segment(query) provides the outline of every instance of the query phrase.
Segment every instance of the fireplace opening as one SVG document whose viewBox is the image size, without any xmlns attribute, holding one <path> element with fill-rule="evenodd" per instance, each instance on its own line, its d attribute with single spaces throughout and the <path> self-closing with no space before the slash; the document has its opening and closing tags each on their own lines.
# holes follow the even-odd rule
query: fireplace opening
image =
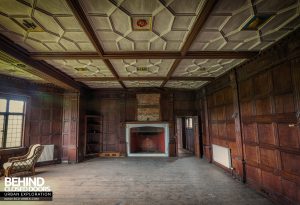
<svg viewBox="0 0 300 205">
<path fill-rule="evenodd" d="M 135 127 L 130 129 L 130 153 L 165 153 L 165 132 L 164 128 L 160 127 L 145 126 L 143 127 Z"/>
<path fill-rule="evenodd" d="M 150 123 L 144 122 L 146 123 L 126 123 L 126 134 L 127 152 L 127 156 L 132 157 L 169 157 L 169 124 L 164 122 L 158 123 Z"/>
</svg>

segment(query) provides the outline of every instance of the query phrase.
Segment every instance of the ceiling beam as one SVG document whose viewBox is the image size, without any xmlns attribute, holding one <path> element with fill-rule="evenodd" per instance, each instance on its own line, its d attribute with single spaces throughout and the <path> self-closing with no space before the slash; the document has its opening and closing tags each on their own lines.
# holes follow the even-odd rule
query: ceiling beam
<svg viewBox="0 0 300 205">
<path fill-rule="evenodd" d="M 121 85 L 125 90 L 126 88 L 125 84 L 120 79 L 120 78 L 118 74 L 109 60 L 105 59 L 103 60 L 106 65 L 112 73 L 116 79 Z"/>
<path fill-rule="evenodd" d="M 2 35 L 0 35 L 0 46 L 1 44 L 0 50 L 21 62 L 27 65 L 27 66 L 21 69 L 31 74 L 39 77 L 53 84 L 66 89 L 70 90 L 79 91 L 81 88 L 81 84 L 80 84 L 67 75 L 60 71 L 54 67 L 42 61 L 39 61 L 31 59 L 29 55 L 27 54 L 26 50 L 18 46 L 6 37 Z"/>
<path fill-rule="evenodd" d="M 259 53 L 255 51 L 193 51 L 187 52 L 185 56 L 181 56 L 180 52 L 156 52 L 122 52 L 106 53 L 101 56 L 95 52 L 33 52 L 29 55 L 34 59 L 39 60 L 56 59 L 54 60 L 63 59 L 248 59 L 253 57 Z"/>
<path fill-rule="evenodd" d="M 95 47 L 99 55 L 99 57 L 102 57 L 104 52 L 100 42 L 99 42 L 98 38 L 85 13 L 78 0 L 67 0 L 67 2 L 72 11 L 76 18 L 77 19 L 84 30 L 86 34 L 89 38 Z M 122 81 L 118 79 L 120 78 L 119 77 L 116 71 L 113 66 L 108 59 L 104 59 L 104 62 L 109 69 L 115 77 L 116 77 L 123 88 L 127 88 L 126 87 Z"/>
<path fill-rule="evenodd" d="M 205 4 L 200 14 L 196 20 L 192 29 L 189 33 L 185 42 L 181 50 L 181 53 L 184 57 L 189 50 L 192 44 L 198 35 L 203 26 L 208 18 L 213 8 L 217 1 L 218 0 L 206 0 Z"/>
<path fill-rule="evenodd" d="M 124 81 L 162 81 L 166 79 L 166 77 L 121 77 L 118 79 L 117 79 L 114 77 L 83 77 L 81 78 L 75 78 L 76 81 L 86 82 L 87 81 L 115 81 L 119 80 Z M 215 79 L 214 77 L 172 77 L 168 80 L 185 81 L 211 81 Z"/>
<path fill-rule="evenodd" d="M 66 0 L 67 3 L 72 11 L 78 22 L 79 22 L 85 33 L 88 37 L 94 46 L 100 56 L 102 56 L 103 52 L 103 49 L 92 26 L 91 25 L 85 13 L 78 0 Z"/>
<path fill-rule="evenodd" d="M 192 29 L 189 33 L 187 38 L 184 43 L 184 44 L 181 49 L 181 56 L 186 56 L 186 55 L 190 48 L 192 44 L 196 38 L 206 21 L 213 8 L 217 1 L 218 0 L 206 0 L 205 3 L 205 4 L 201 12 L 195 22 Z M 167 79 L 163 81 L 163 82 L 160 87 L 164 87 L 173 74 L 178 65 L 180 64 L 181 60 L 182 59 L 176 59 L 170 69 L 167 75 Z"/>
</svg>

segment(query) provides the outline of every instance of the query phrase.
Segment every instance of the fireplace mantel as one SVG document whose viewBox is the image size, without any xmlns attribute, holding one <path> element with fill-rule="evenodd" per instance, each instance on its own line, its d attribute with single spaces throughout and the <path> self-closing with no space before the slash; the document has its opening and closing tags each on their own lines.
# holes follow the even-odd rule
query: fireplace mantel
<svg viewBox="0 0 300 205">
<path fill-rule="evenodd" d="M 139 122 L 127 122 L 126 125 L 126 134 L 127 152 L 127 156 L 132 157 L 168 157 L 169 155 L 169 123 L 167 122 L 151 122 L 149 121 L 143 122 L 137 121 Z M 163 142 L 159 144 L 158 145 L 156 141 L 156 145 L 160 147 L 160 151 L 159 153 L 155 152 L 151 153 L 152 152 L 134 152 L 133 149 L 133 140 L 140 137 L 134 137 L 130 131 L 131 129 L 138 128 L 142 128 L 144 127 L 163 128 L 163 140 L 162 138 L 158 139 Z M 151 141 L 150 140 L 147 136 L 146 135 L 147 140 Z M 164 148 L 162 152 L 162 147 Z M 151 138 L 150 134 L 149 138 Z"/>
</svg>

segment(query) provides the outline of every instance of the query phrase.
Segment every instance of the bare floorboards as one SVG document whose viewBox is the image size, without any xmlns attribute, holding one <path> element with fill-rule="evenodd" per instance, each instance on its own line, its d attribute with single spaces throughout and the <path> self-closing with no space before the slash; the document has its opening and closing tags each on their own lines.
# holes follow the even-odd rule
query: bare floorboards
<svg viewBox="0 0 300 205">
<path fill-rule="evenodd" d="M 270 201 L 246 186 L 234 180 L 220 169 L 208 163 L 204 160 L 200 160 L 193 157 L 185 157 L 181 158 L 129 158 L 93 159 L 75 165 L 63 164 L 37 168 L 37 175 L 45 178 L 47 185 L 51 187 L 54 197 L 53 202 L 0 202 L 1 205 L 10 204 L 26 205 L 37 204 L 49 204 L 64 205 L 68 204 L 81 205 L 93 204 L 102 205 L 150 205 L 154 204 L 169 205 L 196 205 L 207 204 L 216 205 L 220 204 L 237 205 L 272 205 Z M 1 178 L 0 185 L 2 191 L 4 187 L 4 179 Z"/>
</svg>

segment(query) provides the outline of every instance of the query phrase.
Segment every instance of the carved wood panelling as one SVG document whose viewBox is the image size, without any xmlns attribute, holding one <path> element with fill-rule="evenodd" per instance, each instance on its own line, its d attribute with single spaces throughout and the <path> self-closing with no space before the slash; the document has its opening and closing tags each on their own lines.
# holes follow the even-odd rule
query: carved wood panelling
<svg viewBox="0 0 300 205">
<path fill-rule="evenodd" d="M 295 105 L 297 102 L 293 96 L 296 89 L 293 83 L 293 78 L 291 70 L 298 69 L 291 66 L 290 61 L 286 61 L 270 70 L 254 75 L 246 80 L 240 82 L 240 87 L 239 91 L 241 104 L 241 112 L 243 127 L 244 151 L 247 168 L 247 181 L 254 186 L 282 200 L 285 193 L 287 193 L 286 189 L 291 186 L 299 189 L 300 176 L 298 171 L 300 156 L 299 142 L 300 136 L 299 127 L 290 125 L 297 124 L 296 119 Z M 296 192 L 288 192 L 289 200 L 294 202 L 298 201 Z"/>
</svg>

